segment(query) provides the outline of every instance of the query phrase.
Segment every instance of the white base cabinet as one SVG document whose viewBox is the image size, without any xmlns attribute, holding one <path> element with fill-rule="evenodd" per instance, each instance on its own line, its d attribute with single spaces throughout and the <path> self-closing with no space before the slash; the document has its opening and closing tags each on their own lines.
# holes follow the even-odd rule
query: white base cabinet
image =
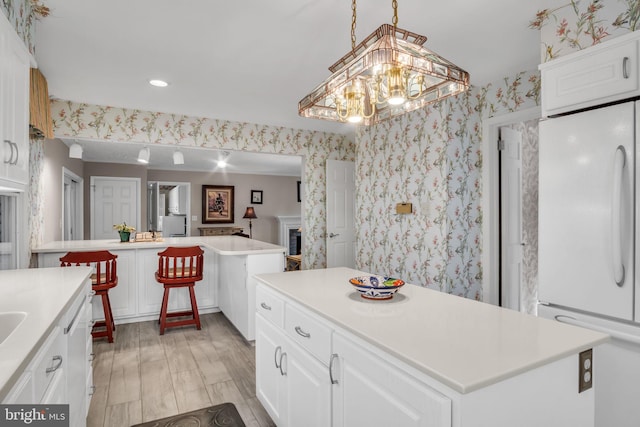
<svg viewBox="0 0 640 427">
<path fill-rule="evenodd" d="M 256 345 L 256 355 L 257 395 L 276 424 L 282 427 L 287 426 L 323 427 L 331 425 L 331 385 L 327 366 L 316 359 L 299 345 L 290 340 L 283 331 L 259 315 L 257 316 Z"/>
<path fill-rule="evenodd" d="M 539 427 L 594 426 L 594 396 L 593 389 L 578 394 L 579 354 L 573 354 L 466 393 L 459 392 L 425 372 L 408 365 L 380 347 L 353 334 L 320 314 L 314 312 L 270 287 L 259 282 L 256 294 L 256 395 L 276 424 L 280 426 L 386 427 L 391 426 L 414 427 Z"/>
<path fill-rule="evenodd" d="M 91 305 L 90 281 L 86 280 L 80 295 L 76 297 L 70 307 L 62 316 L 42 345 L 36 352 L 19 379 L 3 401 L 4 404 L 69 404 L 69 425 L 73 427 L 86 427 L 86 418 L 93 390 L 92 372 Z"/>
</svg>

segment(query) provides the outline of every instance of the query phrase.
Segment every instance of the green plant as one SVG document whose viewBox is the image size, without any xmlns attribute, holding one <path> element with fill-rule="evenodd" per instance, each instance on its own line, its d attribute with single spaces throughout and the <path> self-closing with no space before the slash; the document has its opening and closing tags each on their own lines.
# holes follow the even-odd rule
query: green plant
<svg viewBox="0 0 640 427">
<path fill-rule="evenodd" d="M 127 232 L 131 233 L 131 232 L 135 231 L 135 228 L 131 226 L 125 225 L 127 224 L 123 222 L 122 224 L 117 224 L 112 227 L 119 232 Z"/>
</svg>

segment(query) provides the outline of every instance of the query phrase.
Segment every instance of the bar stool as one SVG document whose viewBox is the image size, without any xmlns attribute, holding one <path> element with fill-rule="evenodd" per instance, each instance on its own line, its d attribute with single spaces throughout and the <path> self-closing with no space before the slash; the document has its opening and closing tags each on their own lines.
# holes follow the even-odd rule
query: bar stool
<svg viewBox="0 0 640 427">
<path fill-rule="evenodd" d="M 203 250 L 197 246 L 192 247 L 169 247 L 158 254 L 159 258 L 158 270 L 155 274 L 156 280 L 164 285 L 164 291 L 159 321 L 160 325 L 160 335 L 163 335 L 166 328 L 190 325 L 195 325 L 199 331 L 201 326 L 194 290 L 195 282 L 202 280 L 203 276 Z M 175 312 L 167 313 L 170 288 L 188 287 L 191 304 L 191 311 L 186 311 Z M 166 318 L 191 316 L 191 319 L 176 320 L 168 322 Z"/>
<path fill-rule="evenodd" d="M 95 323 L 91 332 L 93 338 L 107 337 L 109 343 L 113 343 L 113 333 L 115 326 L 109 296 L 109 290 L 117 285 L 118 281 L 117 272 L 117 264 L 116 260 L 117 256 L 105 250 L 106 251 L 74 252 L 69 252 L 64 256 L 59 259 L 62 267 L 86 265 L 94 267 L 94 271 L 91 276 L 92 288 L 96 295 L 101 296 L 105 320 L 99 321 Z M 96 328 L 105 328 L 105 330 L 97 331 Z"/>
</svg>

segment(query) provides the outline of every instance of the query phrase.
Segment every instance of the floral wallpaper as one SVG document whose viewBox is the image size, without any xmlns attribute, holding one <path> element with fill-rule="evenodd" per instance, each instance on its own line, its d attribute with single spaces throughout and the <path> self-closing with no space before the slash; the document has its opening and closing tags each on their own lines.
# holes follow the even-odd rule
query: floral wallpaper
<svg viewBox="0 0 640 427">
<path fill-rule="evenodd" d="M 304 184 L 305 198 L 303 202 L 304 231 L 303 264 L 305 269 L 326 267 L 325 246 L 326 223 L 325 218 L 325 167 L 327 159 L 353 161 L 355 151 L 353 141 L 342 135 L 254 124 L 120 108 L 83 104 L 58 100 L 53 100 L 51 105 L 55 137 L 88 138 L 107 141 L 125 141 L 146 144 L 159 144 L 299 155 L 304 156 Z"/>
<path fill-rule="evenodd" d="M 541 54 L 542 62 L 546 62 L 552 59 L 599 43 L 609 37 L 615 37 L 640 28 L 640 1 L 634 0 L 570 0 L 553 9 L 544 9 L 538 12 L 535 18 L 530 22 L 529 27 L 533 29 L 539 29 L 541 33 Z"/>
<path fill-rule="evenodd" d="M 33 54 L 35 50 L 34 40 L 35 38 L 35 22 L 36 16 L 32 11 L 32 5 L 30 0 L 0 0 L 0 10 L 8 20 L 15 30 L 18 35 L 24 42 L 29 51 Z"/>
<path fill-rule="evenodd" d="M 473 87 L 466 93 L 368 128 L 360 128 L 356 138 L 356 194 L 357 268 L 385 275 L 400 277 L 409 282 L 474 299 L 482 299 L 482 267 L 481 263 L 482 229 L 481 199 L 482 195 L 482 118 L 536 106 L 539 102 L 539 74 L 531 70 L 480 88 Z M 413 215 L 397 215 L 394 208 L 400 202 L 413 203 Z"/>
</svg>

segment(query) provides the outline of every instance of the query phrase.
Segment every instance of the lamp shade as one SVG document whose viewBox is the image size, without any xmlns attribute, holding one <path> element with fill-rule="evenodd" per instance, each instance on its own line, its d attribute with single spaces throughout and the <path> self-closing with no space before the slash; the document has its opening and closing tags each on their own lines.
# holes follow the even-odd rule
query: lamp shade
<svg viewBox="0 0 640 427">
<path fill-rule="evenodd" d="M 150 155 L 150 149 L 145 147 L 139 151 L 138 159 L 138 162 L 146 164 L 149 163 Z"/>
<path fill-rule="evenodd" d="M 83 151 L 83 149 L 81 145 L 77 143 L 75 143 L 70 146 L 69 153 L 69 157 L 72 158 L 78 159 L 82 159 Z"/>
<path fill-rule="evenodd" d="M 252 219 L 256 219 L 257 217 L 255 213 L 254 208 L 250 206 L 251 207 L 247 207 L 244 215 L 243 218 Z"/>
<path fill-rule="evenodd" d="M 180 165 L 184 164 L 184 156 L 182 152 L 178 151 L 177 151 L 173 153 L 173 161 L 174 165 Z"/>
</svg>

